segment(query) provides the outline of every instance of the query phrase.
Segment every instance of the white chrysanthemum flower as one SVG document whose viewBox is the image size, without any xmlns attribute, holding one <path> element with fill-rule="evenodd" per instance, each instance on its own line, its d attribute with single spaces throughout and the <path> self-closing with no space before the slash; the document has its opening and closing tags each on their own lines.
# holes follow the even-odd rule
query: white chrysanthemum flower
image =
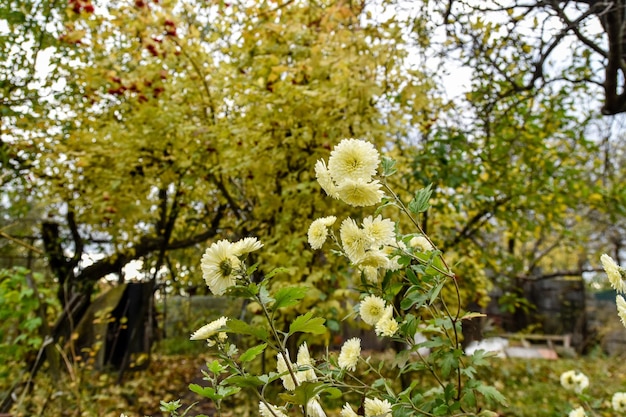
<svg viewBox="0 0 626 417">
<path fill-rule="evenodd" d="M 577 384 L 577 388 L 576 392 L 580 393 L 589 386 L 589 381 L 588 377 L 584 374 L 580 372 L 577 376 L 576 380 Z"/>
<path fill-rule="evenodd" d="M 617 412 L 626 412 L 626 392 L 616 392 L 612 397 L 611 403 L 612 405 L 613 410 Z"/>
<path fill-rule="evenodd" d="M 201 260 L 201 267 L 205 281 L 211 292 L 217 295 L 222 295 L 230 287 L 235 285 L 237 275 L 242 267 L 241 261 L 238 257 L 237 246 L 226 240 L 221 240 L 212 244 L 204 253 Z"/>
<path fill-rule="evenodd" d="M 354 372 L 356 369 L 357 363 L 361 353 L 361 340 L 355 337 L 348 340 L 344 343 L 341 349 L 338 359 L 338 364 L 341 368 Z"/>
<path fill-rule="evenodd" d="M 424 236 L 414 236 L 409 242 L 409 246 L 416 249 L 421 252 L 424 252 L 431 251 L 434 249 L 430 241 Z"/>
<path fill-rule="evenodd" d="M 626 301 L 621 295 L 617 295 L 616 299 L 617 311 L 623 325 L 626 327 Z"/>
<path fill-rule="evenodd" d="M 363 230 L 371 240 L 374 247 L 379 247 L 385 245 L 392 245 L 396 243 L 395 234 L 395 223 L 389 219 L 383 219 L 381 215 L 374 218 L 371 216 L 366 217 L 363 221 Z"/>
<path fill-rule="evenodd" d="M 360 228 L 358 226 L 354 220 L 350 218 L 346 218 L 342 223 L 340 227 L 340 236 L 343 249 L 346 254 L 352 263 L 357 264 L 365 254 L 365 252 L 369 247 L 369 240 L 364 231 Z"/>
<path fill-rule="evenodd" d="M 293 391 L 296 387 L 296 383 L 293 378 L 290 372 L 286 362 L 282 354 L 278 352 L 277 357 L 277 372 L 281 375 L 281 379 L 286 390 Z M 290 361 L 290 368 L 294 371 L 293 363 L 292 365 Z M 288 355 L 288 352 L 285 353 Z"/>
<path fill-rule="evenodd" d="M 359 259 L 358 266 L 365 268 L 365 267 L 382 268 L 386 269 L 389 265 L 389 259 L 386 253 L 380 250 L 367 250 L 363 256 Z"/>
<path fill-rule="evenodd" d="M 316 400 L 315 398 L 310 400 L 307 404 L 307 416 L 310 417 L 327 417 L 326 414 L 317 399 Z"/>
<path fill-rule="evenodd" d="M 333 182 L 330 171 L 328 169 L 324 160 L 318 160 L 315 166 L 315 171 L 318 182 L 327 195 L 338 200 L 339 198 L 337 191 L 337 185 Z"/>
<path fill-rule="evenodd" d="M 382 400 L 375 398 L 366 398 L 364 401 L 364 405 L 365 417 L 391 417 L 391 413 L 392 409 L 391 404 L 386 400 Z"/>
<path fill-rule="evenodd" d="M 328 168 L 333 179 L 342 179 L 347 178 L 354 179 L 358 179 L 362 178 L 369 179 L 375 175 L 380 162 L 379 153 L 372 144 L 363 140 L 355 139 L 345 139 L 336 145 L 331 153 L 328 163 Z"/>
<path fill-rule="evenodd" d="M 278 409 L 276 406 L 269 404 L 269 408 L 270 406 L 272 411 L 270 411 L 270 410 L 266 404 L 262 402 L 259 402 L 259 412 L 262 417 L 287 417 L 287 415 Z"/>
<path fill-rule="evenodd" d="M 560 379 L 561 385 L 566 389 L 573 391 L 577 393 L 581 393 L 584 389 L 588 387 L 589 383 L 588 377 L 584 374 L 574 370 L 570 370 L 565 372 L 561 374 Z"/>
<path fill-rule="evenodd" d="M 355 413 L 350 405 L 351 404 L 345 403 L 340 413 L 340 417 L 360 417 L 356 412 Z"/>
<path fill-rule="evenodd" d="M 264 246 L 256 237 L 246 237 L 233 244 L 234 248 L 233 249 L 237 256 L 241 256 L 257 250 Z"/>
<path fill-rule="evenodd" d="M 560 375 L 560 382 L 563 387 L 568 390 L 572 390 L 573 391 L 575 387 L 574 378 L 576 374 L 576 370 L 572 370 L 564 372 Z"/>
<path fill-rule="evenodd" d="M 299 370 L 297 374 L 297 378 L 299 382 L 306 381 L 313 381 L 318 380 L 313 367 L 313 362 L 310 356 L 307 344 L 304 342 L 299 348 L 297 356 L 297 363 Z"/>
<path fill-rule="evenodd" d="M 606 273 L 610 283 L 613 288 L 617 291 L 622 293 L 626 293 L 626 284 L 623 279 L 622 270 L 618 264 L 607 254 L 603 254 L 600 259 L 603 267 Z"/>
<path fill-rule="evenodd" d="M 345 203 L 355 207 L 371 206 L 379 203 L 385 195 L 381 188 L 381 183 L 377 180 L 369 181 L 362 179 L 344 179 L 337 185 L 336 192 L 339 198 Z"/>
<path fill-rule="evenodd" d="M 360 270 L 363 274 L 368 282 L 375 284 L 378 283 L 378 269 L 374 267 L 368 266 L 364 267 L 360 267 Z"/>
<path fill-rule="evenodd" d="M 311 247 L 316 250 L 321 248 L 325 242 L 327 238 L 329 233 L 327 228 L 333 225 L 337 218 L 334 216 L 329 216 L 316 219 L 311 224 L 308 230 L 308 241 Z"/>
<path fill-rule="evenodd" d="M 223 316 L 203 326 L 191 335 L 190 340 L 205 340 L 216 334 L 226 325 L 228 318 Z"/>
<path fill-rule="evenodd" d="M 385 311 L 386 302 L 381 298 L 373 295 L 368 295 L 360 304 L 359 313 L 363 321 L 368 324 L 373 326 L 382 318 Z"/>
<path fill-rule="evenodd" d="M 382 336 L 391 337 L 397 332 L 399 325 L 393 317 L 393 309 L 391 305 L 385 308 L 384 313 L 381 318 L 375 325 L 375 332 L 378 336 Z"/>
<path fill-rule="evenodd" d="M 583 407 L 576 407 L 578 408 L 574 409 L 568 413 L 568 417 L 586 417 L 587 415 Z"/>
</svg>

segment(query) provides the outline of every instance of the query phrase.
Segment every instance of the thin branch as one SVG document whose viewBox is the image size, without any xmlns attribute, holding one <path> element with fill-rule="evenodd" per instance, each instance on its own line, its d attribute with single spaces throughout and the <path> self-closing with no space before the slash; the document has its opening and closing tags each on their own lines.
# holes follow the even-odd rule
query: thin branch
<svg viewBox="0 0 626 417">
<path fill-rule="evenodd" d="M 1 230 L 0 231 L 0 237 L 2 237 L 15 243 L 23 247 L 40 255 L 44 255 L 46 253 L 45 252 L 28 243 L 21 240 L 17 238 L 12 236 Z"/>
</svg>

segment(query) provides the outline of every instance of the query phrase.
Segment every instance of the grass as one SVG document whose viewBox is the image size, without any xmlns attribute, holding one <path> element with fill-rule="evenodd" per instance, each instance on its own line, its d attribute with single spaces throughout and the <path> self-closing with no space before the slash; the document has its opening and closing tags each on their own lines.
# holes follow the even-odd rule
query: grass
<svg viewBox="0 0 626 417">
<path fill-rule="evenodd" d="M 186 406 L 200 399 L 187 389 L 190 382 L 203 384 L 200 368 L 210 357 L 205 353 L 198 353 L 194 347 L 176 345 L 172 343 L 167 350 L 184 351 L 184 354 L 155 354 L 147 369 L 126 374 L 124 383 L 118 386 L 114 383 L 116 375 L 101 374 L 87 369 L 77 370 L 66 377 L 65 381 L 50 381 L 42 377 L 21 410 L 15 410 L 14 417 L 31 415 L 52 416 L 95 416 L 118 417 L 122 411 L 129 417 L 144 416 L 161 416 L 158 402 L 180 399 Z M 508 400 L 508 407 L 492 407 L 500 416 L 523 417 L 565 417 L 575 406 L 582 405 L 576 395 L 561 387 L 559 378 L 562 373 L 572 369 L 585 373 L 589 378 L 588 403 L 597 410 L 595 416 L 602 417 L 617 416 L 610 408 L 610 398 L 616 391 L 626 392 L 626 361 L 621 358 L 611 358 L 603 356 L 593 356 L 584 358 L 551 360 L 537 359 L 491 359 L 491 366 L 481 369 L 478 376 L 483 382 L 495 386 Z M 245 394 L 237 399 L 236 406 L 229 415 L 247 416 L 255 415 L 256 404 L 246 402 L 253 397 Z M 200 413 L 211 415 L 212 405 L 202 401 L 188 416 L 194 416 Z"/>
<path fill-rule="evenodd" d="M 537 359 L 493 359 L 493 366 L 481 372 L 480 378 L 497 388 L 505 395 L 509 403 L 507 408 L 502 407 L 497 410 L 501 416 L 522 417 L 548 417 L 565 416 L 575 407 L 583 404 L 574 393 L 566 391 L 560 384 L 559 376 L 564 372 L 573 369 L 587 374 L 591 383 L 585 392 L 589 397 L 588 404 L 596 409 L 596 416 L 618 416 L 610 407 L 610 401 L 614 392 L 626 392 L 626 362 L 621 358 L 593 357 L 574 359 L 545 360 Z"/>
</svg>

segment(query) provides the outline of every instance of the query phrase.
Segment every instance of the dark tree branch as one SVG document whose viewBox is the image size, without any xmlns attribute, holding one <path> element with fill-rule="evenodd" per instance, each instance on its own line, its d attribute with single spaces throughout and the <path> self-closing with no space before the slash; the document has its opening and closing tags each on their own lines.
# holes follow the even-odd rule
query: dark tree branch
<svg viewBox="0 0 626 417">
<path fill-rule="evenodd" d="M 164 235 L 153 237 L 145 237 L 137 244 L 127 251 L 116 253 L 100 260 L 82 270 L 77 276 L 77 280 L 88 282 L 95 282 L 107 275 L 118 271 L 130 261 L 140 258 L 160 249 L 164 246 Z M 208 230 L 204 232 L 182 239 L 176 240 L 165 244 L 165 250 L 172 250 L 184 248 L 203 242 L 215 236 L 219 230 L 219 224 L 227 207 L 223 205 L 219 207 Z"/>
<path fill-rule="evenodd" d="M 463 240 L 469 238 L 480 229 L 481 225 L 491 217 L 497 208 L 507 203 L 511 198 L 507 196 L 500 199 L 497 199 L 474 215 L 465 225 L 461 231 L 456 235 L 452 241 L 442 246 L 442 251 L 446 251 L 449 248 L 454 247 Z"/>
</svg>

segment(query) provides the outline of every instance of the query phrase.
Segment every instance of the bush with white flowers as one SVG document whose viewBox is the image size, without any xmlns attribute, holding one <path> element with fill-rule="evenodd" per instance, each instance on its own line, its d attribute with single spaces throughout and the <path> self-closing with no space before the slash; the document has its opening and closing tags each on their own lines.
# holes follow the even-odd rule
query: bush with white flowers
<svg viewBox="0 0 626 417">
<path fill-rule="evenodd" d="M 477 315 L 462 313 L 457 278 L 432 240 L 421 228 L 417 216 L 429 209 L 430 187 L 418 191 L 407 205 L 389 187 L 387 178 L 395 173 L 394 160 L 382 157 L 371 143 L 357 139 L 344 139 L 332 150 L 328 161 L 320 160 L 314 167 L 318 182 L 327 195 L 355 207 L 377 207 L 361 219 L 324 217 L 314 220 L 308 230 L 308 241 L 312 250 L 322 250 L 326 245 L 333 253 L 346 258 L 354 277 L 351 289 L 360 296 L 354 312 L 378 337 L 401 347 L 392 360 L 377 361 L 364 355 L 360 338 L 348 338 L 338 352 L 328 350 L 314 358 L 306 343 L 301 343 L 295 353 L 287 349 L 304 334 L 321 335 L 326 334 L 325 319 L 310 311 L 298 316 L 284 326 L 278 325 L 284 312 L 295 306 L 306 296 L 308 289 L 302 286 L 271 285 L 277 270 L 260 277 L 258 265 L 249 265 L 249 254 L 262 249 L 263 245 L 256 238 L 248 237 L 237 242 L 219 241 L 210 245 L 202 258 L 201 265 L 206 284 L 214 294 L 244 298 L 258 306 L 264 320 L 251 323 L 234 318 L 223 317 L 200 328 L 190 337 L 194 340 L 206 340 L 218 359 L 207 364 L 208 371 L 204 371 L 207 386 L 190 385 L 191 390 L 214 401 L 218 415 L 222 414 L 225 399 L 233 396 L 254 396 L 260 415 L 264 417 L 300 416 L 323 417 L 328 415 L 377 417 L 494 415 L 485 408 L 504 399 L 498 391 L 475 378 L 476 367 L 487 364 L 486 354 L 479 352 L 469 357 L 464 355 L 460 345 L 462 321 Z M 409 219 L 413 230 L 402 234 L 399 221 L 381 216 L 383 207 Z M 411 380 L 418 373 L 427 373 L 434 385 L 426 386 Z M 441 294 L 443 287 L 451 289 L 453 302 Z M 246 350 L 239 347 L 245 340 L 248 344 Z M 415 337 L 418 332 L 427 337 Z"/>
</svg>

